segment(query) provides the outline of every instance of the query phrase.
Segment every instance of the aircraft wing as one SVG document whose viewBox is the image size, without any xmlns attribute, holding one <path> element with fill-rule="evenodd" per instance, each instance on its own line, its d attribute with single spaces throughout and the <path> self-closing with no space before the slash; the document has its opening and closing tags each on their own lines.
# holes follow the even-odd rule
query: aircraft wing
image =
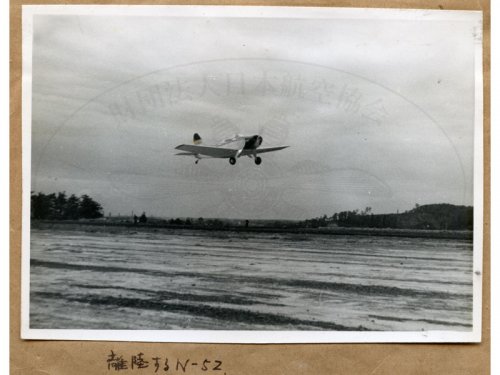
<svg viewBox="0 0 500 375">
<path fill-rule="evenodd" d="M 246 155 L 251 155 L 255 153 L 256 154 L 257 154 L 276 151 L 284 149 L 290 146 L 279 146 L 277 147 L 261 148 L 257 148 L 255 151 L 251 150 L 244 150 L 243 154 L 244 153 Z"/>
<path fill-rule="evenodd" d="M 176 147 L 176 149 L 187 152 L 191 153 L 194 155 L 198 154 L 199 155 L 204 155 L 215 158 L 225 158 L 234 157 L 238 151 L 238 150 L 231 149 L 219 147 L 211 147 L 207 146 L 183 144 Z"/>
</svg>

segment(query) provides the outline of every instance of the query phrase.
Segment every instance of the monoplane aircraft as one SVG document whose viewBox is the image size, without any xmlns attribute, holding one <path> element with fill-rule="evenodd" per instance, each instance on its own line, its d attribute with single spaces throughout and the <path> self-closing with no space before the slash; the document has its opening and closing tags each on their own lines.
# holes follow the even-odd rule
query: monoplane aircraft
<svg viewBox="0 0 500 375">
<path fill-rule="evenodd" d="M 193 144 L 182 144 L 176 147 L 177 150 L 184 151 L 175 155 L 179 155 L 192 156 L 196 158 L 196 165 L 202 158 L 225 158 L 229 159 L 230 164 L 234 165 L 239 157 L 243 156 L 247 156 L 254 159 L 255 164 L 260 165 L 262 161 L 261 157 L 257 156 L 258 154 L 281 150 L 290 146 L 283 146 L 263 148 L 259 148 L 263 141 L 262 136 L 258 135 L 247 136 L 239 135 L 235 135 L 234 137 L 227 139 L 216 145 L 212 146 L 208 146 L 202 145 L 202 140 L 199 134 L 195 133 L 193 136 Z"/>
</svg>

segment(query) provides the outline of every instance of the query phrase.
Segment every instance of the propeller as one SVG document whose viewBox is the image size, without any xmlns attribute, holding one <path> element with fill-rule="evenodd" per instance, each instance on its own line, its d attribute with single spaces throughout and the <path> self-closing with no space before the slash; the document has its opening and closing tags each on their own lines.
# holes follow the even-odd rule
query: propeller
<svg viewBox="0 0 500 375">
<path fill-rule="evenodd" d="M 240 140 L 245 137 L 239 134 L 235 134 L 232 138 L 226 139 L 225 142 L 232 142 Z"/>
<path fill-rule="evenodd" d="M 260 126 L 257 134 L 261 136 L 262 137 L 263 137 L 265 130 L 265 129 L 264 125 L 261 124 Z"/>
</svg>

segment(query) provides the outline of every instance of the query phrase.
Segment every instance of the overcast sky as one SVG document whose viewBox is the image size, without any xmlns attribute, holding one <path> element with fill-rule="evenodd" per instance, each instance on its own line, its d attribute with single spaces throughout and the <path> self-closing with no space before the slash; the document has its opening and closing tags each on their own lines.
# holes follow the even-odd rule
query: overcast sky
<svg viewBox="0 0 500 375">
<path fill-rule="evenodd" d="M 32 190 L 46 192 L 65 191 L 69 194 L 89 194 L 102 204 L 106 213 L 119 214 L 142 213 L 169 217 L 304 218 L 370 206 L 375 213 L 405 211 L 417 204 L 446 203 L 473 205 L 474 58 L 477 20 L 313 19 L 285 18 L 181 17 L 35 15 L 34 22 L 32 78 Z M 285 150 L 263 155 L 260 167 L 244 156 L 233 166 L 223 159 L 202 160 L 196 166 L 192 157 L 174 156 L 176 145 L 192 142 L 193 132 L 199 132 L 205 144 L 213 144 L 236 134 L 262 134 L 265 147 L 289 145 Z"/>
</svg>

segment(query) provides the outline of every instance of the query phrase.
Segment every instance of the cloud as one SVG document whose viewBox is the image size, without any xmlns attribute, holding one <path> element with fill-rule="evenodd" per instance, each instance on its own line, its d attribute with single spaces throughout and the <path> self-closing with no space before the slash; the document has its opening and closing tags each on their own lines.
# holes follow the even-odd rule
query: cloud
<svg viewBox="0 0 500 375">
<path fill-rule="evenodd" d="M 472 205 L 474 84 L 474 52 L 471 22 L 295 19 L 130 17 L 90 16 L 39 16 L 35 17 L 33 49 L 33 189 L 49 192 L 64 190 L 71 194 L 81 188 L 91 190 L 109 212 L 143 211 L 166 216 L 236 216 L 256 218 L 295 218 L 369 206 L 379 213 L 411 208 L 415 204 L 443 202 Z M 265 146 L 288 144 L 291 148 L 264 156 L 264 163 L 257 168 L 250 159 L 242 158 L 235 167 L 223 160 L 202 160 L 196 167 L 190 158 L 173 156 L 177 144 L 190 142 L 193 132 L 200 132 L 205 142 L 214 143 L 235 133 L 249 134 L 262 133 Z M 315 164 L 322 166 L 317 174 L 308 173 Z"/>
</svg>

